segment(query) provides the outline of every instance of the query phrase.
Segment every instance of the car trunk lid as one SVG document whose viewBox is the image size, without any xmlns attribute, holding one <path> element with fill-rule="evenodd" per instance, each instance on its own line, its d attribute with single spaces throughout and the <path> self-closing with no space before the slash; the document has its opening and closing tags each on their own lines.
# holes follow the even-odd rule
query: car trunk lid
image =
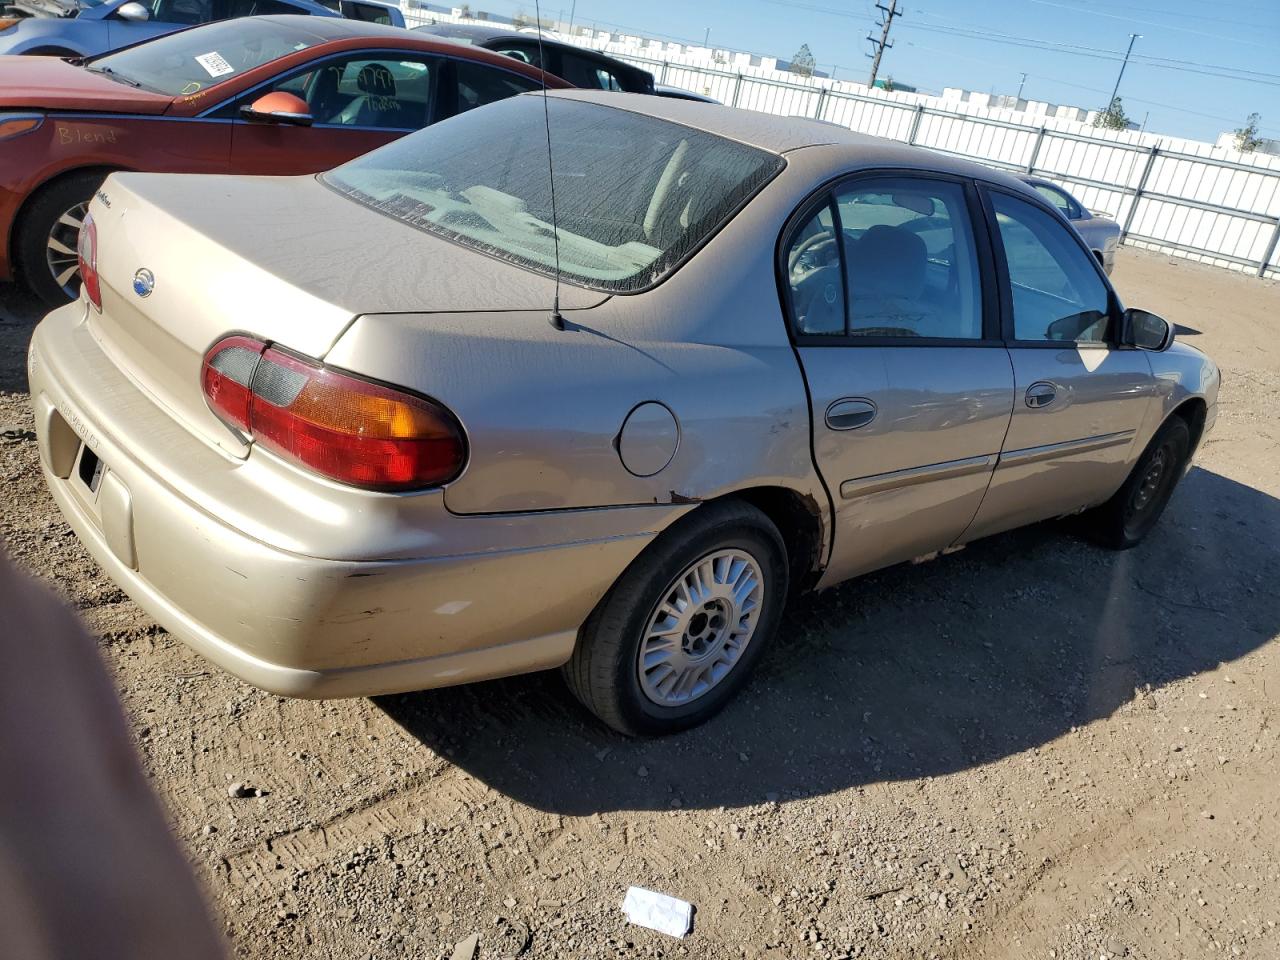
<svg viewBox="0 0 1280 960">
<path fill-rule="evenodd" d="M 200 365 L 209 347 L 229 333 L 244 333 L 321 360 L 351 322 L 360 314 L 525 310 L 551 305 L 553 281 L 409 227 L 340 196 L 310 177 L 273 178 L 140 174 L 115 174 L 107 180 L 90 207 L 98 229 L 98 271 L 102 288 L 103 312 L 90 311 L 90 326 L 115 363 L 164 407 L 195 432 L 234 456 L 247 456 L 249 445 L 208 410 L 201 388 Z M 562 306 L 591 306 L 606 298 L 578 288 L 565 288 Z M 134 288 L 135 277 L 145 269 L 153 283 Z"/>
</svg>

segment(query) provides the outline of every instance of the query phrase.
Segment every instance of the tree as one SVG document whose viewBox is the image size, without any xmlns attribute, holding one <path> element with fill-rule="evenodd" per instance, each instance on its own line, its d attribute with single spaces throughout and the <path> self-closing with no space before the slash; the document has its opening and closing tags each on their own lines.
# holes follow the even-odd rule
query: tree
<svg viewBox="0 0 1280 960">
<path fill-rule="evenodd" d="M 1094 126 L 1114 130 L 1125 130 L 1128 126 L 1129 120 L 1123 109 L 1121 98 L 1117 96 L 1113 98 L 1107 109 L 1096 114 L 1093 122 Z"/>
<path fill-rule="evenodd" d="M 806 42 L 791 58 L 789 69 L 791 73 L 806 77 L 813 76 L 816 66 L 816 61 Z"/>
<path fill-rule="evenodd" d="M 1259 134 L 1260 115 L 1256 112 L 1249 114 L 1244 127 L 1235 130 L 1235 148 L 1242 152 L 1253 152 L 1261 146 L 1263 141 Z"/>
<path fill-rule="evenodd" d="M 471 17 L 471 11 L 469 3 L 462 3 L 459 8 L 459 15 L 461 18 L 468 19 Z"/>
</svg>

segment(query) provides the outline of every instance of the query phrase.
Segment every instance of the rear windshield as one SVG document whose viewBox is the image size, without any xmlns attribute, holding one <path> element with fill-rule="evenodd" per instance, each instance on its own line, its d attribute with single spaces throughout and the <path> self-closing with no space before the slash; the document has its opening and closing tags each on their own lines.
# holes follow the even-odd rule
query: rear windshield
<svg viewBox="0 0 1280 960">
<path fill-rule="evenodd" d="M 636 291 L 657 283 L 705 240 L 783 166 L 779 156 L 680 125 L 614 108 L 552 97 L 548 99 L 561 276 L 593 288 L 622 292 Z M 404 138 L 322 175 L 326 182 L 349 197 L 425 231 L 438 234 L 543 273 L 553 271 L 556 261 L 543 98 L 535 93 L 509 99 L 464 114 Z"/>
<path fill-rule="evenodd" d="M 145 43 L 95 59 L 85 68 L 124 83 L 173 96 L 195 94 L 274 60 L 318 43 L 321 39 L 313 33 L 283 23 L 255 18 L 241 18 L 205 25 L 160 37 Z"/>
</svg>

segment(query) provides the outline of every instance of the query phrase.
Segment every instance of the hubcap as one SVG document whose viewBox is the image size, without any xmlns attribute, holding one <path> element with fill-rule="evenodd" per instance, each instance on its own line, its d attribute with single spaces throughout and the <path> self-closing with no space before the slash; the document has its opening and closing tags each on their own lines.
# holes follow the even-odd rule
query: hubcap
<svg viewBox="0 0 1280 960">
<path fill-rule="evenodd" d="M 638 671 L 642 691 L 653 703 L 668 707 L 684 705 L 705 695 L 734 669 L 755 632 L 764 598 L 764 583 L 757 560 L 743 550 L 721 550 L 696 561 L 675 579 L 658 602 L 647 623 L 639 650 Z"/>
<path fill-rule="evenodd" d="M 1165 448 L 1156 451 L 1142 479 L 1135 492 L 1133 502 L 1133 513 L 1140 513 L 1155 501 L 1166 469 L 1167 461 Z"/>
<path fill-rule="evenodd" d="M 88 210 L 88 200 L 66 211 L 52 226 L 46 244 L 46 255 L 47 265 L 55 283 L 71 298 L 78 296 L 79 273 L 77 247 L 79 232 Z"/>
</svg>

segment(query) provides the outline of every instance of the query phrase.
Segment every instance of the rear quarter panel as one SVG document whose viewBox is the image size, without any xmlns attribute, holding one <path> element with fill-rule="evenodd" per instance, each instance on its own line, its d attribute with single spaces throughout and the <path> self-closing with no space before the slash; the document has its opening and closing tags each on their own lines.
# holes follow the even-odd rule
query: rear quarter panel
<svg viewBox="0 0 1280 960">
<path fill-rule="evenodd" d="M 827 497 L 811 461 L 808 394 L 786 331 L 773 269 L 777 234 L 807 190 L 811 169 L 784 172 L 676 273 L 646 293 L 614 297 L 593 309 L 565 311 L 567 330 L 556 330 L 549 321 L 550 308 L 519 313 L 371 316 L 360 317 L 326 358 L 332 364 L 422 391 L 446 404 L 460 417 L 470 441 L 470 463 L 464 474 L 446 489 L 446 505 L 457 514 L 526 511 L 707 499 L 750 486 L 777 485 L 793 489 L 829 510 Z M 646 400 L 665 404 L 679 422 L 679 445 L 669 465 L 651 477 L 636 477 L 624 467 L 615 444 L 628 413 Z M 482 282 L 488 259 L 476 254 L 476 282 Z"/>
</svg>

